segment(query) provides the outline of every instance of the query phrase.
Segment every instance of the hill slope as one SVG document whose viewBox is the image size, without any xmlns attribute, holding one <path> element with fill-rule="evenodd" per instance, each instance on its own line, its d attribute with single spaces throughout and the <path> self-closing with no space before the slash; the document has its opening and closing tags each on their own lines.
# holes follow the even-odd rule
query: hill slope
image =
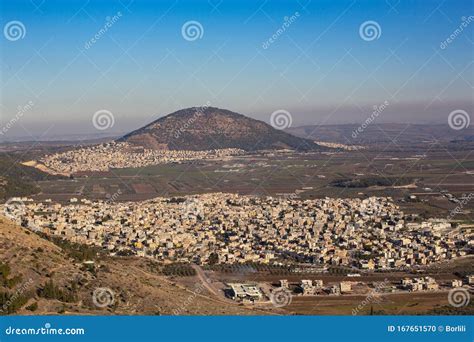
<svg viewBox="0 0 474 342">
<path fill-rule="evenodd" d="M 218 300 L 202 289 L 198 292 L 191 292 L 194 288 L 189 289 L 177 284 L 173 278 L 165 277 L 160 269 L 160 265 L 148 259 L 137 257 L 110 257 L 93 248 L 44 238 L 12 223 L 0 215 L 0 316 L 6 314 L 127 314 L 176 314 L 177 307 L 181 315 L 194 314 L 210 315 L 223 314 L 243 315 L 255 313 L 254 311 Z M 93 292 L 99 288 L 108 288 L 114 293 L 114 300 L 112 304 L 104 307 L 99 307 L 93 303 Z M 84 260 L 94 260 L 94 265 L 85 265 Z M 198 277 L 193 277 L 193 282 L 199 284 Z"/>
<path fill-rule="evenodd" d="M 0 200 L 6 200 L 14 196 L 24 196 L 38 193 L 40 190 L 36 184 L 36 181 L 40 181 L 58 179 L 62 179 L 66 177 L 48 174 L 35 168 L 23 165 L 17 160 L 18 157 L 12 154 L 0 153 Z"/>
<path fill-rule="evenodd" d="M 238 148 L 248 151 L 267 149 L 280 149 L 313 150 L 319 149 L 318 145 L 309 140 L 297 137 L 276 129 L 262 121 L 252 119 L 243 115 L 226 110 L 212 107 L 194 107 L 177 111 L 155 121 L 118 139 L 119 142 L 126 142 L 147 148 L 156 149 L 187 150 L 204 150 L 230 148 Z"/>
</svg>

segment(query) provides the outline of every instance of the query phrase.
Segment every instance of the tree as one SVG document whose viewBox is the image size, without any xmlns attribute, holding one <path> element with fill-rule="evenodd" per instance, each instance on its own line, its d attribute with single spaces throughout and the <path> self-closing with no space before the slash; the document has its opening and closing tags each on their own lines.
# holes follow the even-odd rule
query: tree
<svg viewBox="0 0 474 342">
<path fill-rule="evenodd" d="M 214 265 L 218 263 L 219 261 L 219 257 L 217 253 L 214 252 L 210 254 L 209 259 L 209 263 L 210 265 Z"/>
<path fill-rule="evenodd" d="M 34 303 L 26 307 L 26 309 L 33 312 L 37 310 L 38 308 L 38 304 L 39 303 L 35 302 Z"/>
</svg>

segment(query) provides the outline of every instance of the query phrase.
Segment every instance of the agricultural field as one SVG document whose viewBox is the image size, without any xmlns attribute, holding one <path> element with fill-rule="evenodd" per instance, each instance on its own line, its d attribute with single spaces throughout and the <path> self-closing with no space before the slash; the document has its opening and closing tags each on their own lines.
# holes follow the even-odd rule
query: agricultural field
<svg viewBox="0 0 474 342">
<path fill-rule="evenodd" d="M 94 199 L 107 199 L 112 196 L 119 201 L 135 201 L 161 196 L 175 196 L 213 192 L 226 192 L 244 194 L 282 196 L 305 199 L 331 197 L 392 196 L 408 212 L 423 213 L 428 217 L 435 214 L 445 216 L 458 205 L 447 197 L 446 192 L 459 199 L 464 195 L 474 192 L 474 158 L 469 151 L 439 151 L 423 154 L 397 152 L 385 153 L 367 150 L 324 153 L 264 153 L 229 158 L 217 161 L 199 161 L 151 166 L 133 169 L 117 169 L 106 172 L 85 173 L 77 174 L 71 179 L 39 180 L 37 184 L 41 190 L 34 198 L 39 200 L 49 198 L 59 201 L 66 201 L 72 197 Z M 466 220 L 472 220 L 473 201 L 467 201 L 458 217 Z"/>
</svg>

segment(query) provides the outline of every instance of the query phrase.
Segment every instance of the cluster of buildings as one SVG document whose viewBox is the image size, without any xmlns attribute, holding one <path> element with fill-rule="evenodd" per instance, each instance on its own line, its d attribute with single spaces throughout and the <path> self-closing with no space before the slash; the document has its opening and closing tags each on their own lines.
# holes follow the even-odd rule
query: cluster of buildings
<svg viewBox="0 0 474 342">
<path fill-rule="evenodd" d="M 358 145 L 350 145 L 338 143 L 331 142 L 313 141 L 317 144 L 321 146 L 337 149 L 340 149 L 350 151 L 354 151 L 366 149 L 366 147 Z"/>
<path fill-rule="evenodd" d="M 264 299 L 264 297 L 272 297 L 268 295 L 273 292 L 277 292 L 282 290 L 286 291 L 285 296 L 298 295 L 306 296 L 325 295 L 335 295 L 348 294 L 352 293 L 352 286 L 353 282 L 347 281 L 343 281 L 330 285 L 324 286 L 322 280 L 313 280 L 303 279 L 295 287 L 294 284 L 290 285 L 287 280 L 280 280 L 280 287 L 271 289 L 265 296 L 265 292 L 259 284 L 255 283 L 227 283 L 228 289 L 225 291 L 228 293 L 228 297 L 236 301 L 247 303 L 251 303 L 260 301 Z M 289 297 L 285 299 L 289 301 Z"/>
<path fill-rule="evenodd" d="M 303 279 L 297 288 L 298 292 L 305 296 L 310 295 L 314 295 L 321 292 L 323 289 L 323 280 L 314 280 Z M 288 289 L 290 288 L 288 280 L 284 279 L 280 281 L 280 288 Z"/>
<path fill-rule="evenodd" d="M 218 158 L 233 155 L 243 154 L 243 150 L 231 148 L 229 149 L 219 149 L 203 151 L 177 150 L 155 150 L 136 147 L 124 142 L 122 143 L 111 142 L 72 150 L 45 156 L 39 161 L 49 169 L 58 174 L 73 174 L 78 172 L 95 171 L 108 171 L 109 169 L 145 167 L 145 166 L 193 160 Z"/>
<path fill-rule="evenodd" d="M 250 303 L 260 302 L 271 294 L 284 290 L 287 296 L 297 295 L 302 296 L 338 295 L 368 293 L 367 297 L 369 302 L 375 302 L 378 296 L 388 293 L 405 292 L 436 291 L 463 287 L 467 289 L 474 284 L 474 275 L 469 275 L 464 280 L 460 279 L 453 279 L 441 285 L 432 277 L 427 276 L 423 277 L 407 278 L 403 278 L 399 283 L 391 282 L 386 279 L 380 282 L 372 282 L 372 287 L 367 287 L 368 283 L 357 281 L 349 281 L 345 280 L 331 283 L 325 285 L 322 279 L 311 280 L 309 279 L 303 279 L 296 283 L 290 283 L 285 279 L 280 280 L 276 288 L 272 287 L 269 288 L 267 283 L 227 283 L 228 288 L 225 291 L 229 298 L 239 302 Z"/>
<path fill-rule="evenodd" d="M 428 290 L 427 291 L 439 290 L 439 285 L 434 278 L 426 276 L 427 277 L 407 278 L 402 279 L 401 284 L 402 288 L 411 292 Z M 461 284 L 462 286 L 462 281 Z"/>
<path fill-rule="evenodd" d="M 292 198 L 260 197 L 221 193 L 211 193 L 177 198 L 160 198 L 139 202 L 126 202 L 75 200 L 71 203 L 36 202 L 22 198 L 24 205 L 5 209 L 23 226 L 80 243 L 99 246 L 114 254 L 131 254 L 148 257 L 167 262 L 191 262 L 208 265 L 210 259 L 220 263 L 309 263 L 323 265 L 350 266 L 368 270 L 401 268 L 427 264 L 466 255 L 473 247 L 472 233 L 452 229 L 447 220 L 414 222 L 412 215 L 404 215 L 389 197 L 373 197 L 362 199 L 327 198 L 312 200 L 299 200 Z"/>
<path fill-rule="evenodd" d="M 400 288 L 411 292 L 426 291 L 435 291 L 440 289 L 440 285 L 434 278 L 427 276 L 423 277 L 405 278 L 401 280 Z M 464 282 L 460 279 L 453 279 L 448 281 L 443 285 L 449 288 L 454 288 L 466 286 L 470 286 L 474 285 L 474 275 L 469 275 L 465 277 Z"/>
</svg>

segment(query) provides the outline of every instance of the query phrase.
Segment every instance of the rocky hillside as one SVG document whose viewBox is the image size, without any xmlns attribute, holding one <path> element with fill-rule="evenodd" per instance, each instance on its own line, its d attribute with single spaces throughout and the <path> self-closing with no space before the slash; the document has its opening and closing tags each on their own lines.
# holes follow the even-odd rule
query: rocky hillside
<svg viewBox="0 0 474 342">
<path fill-rule="evenodd" d="M 182 315 L 193 314 L 207 315 L 226 314 L 237 315 L 254 313 L 254 311 L 218 300 L 203 289 L 197 292 L 191 288 L 185 287 L 178 282 L 179 276 L 164 276 L 174 268 L 166 268 L 147 259 L 136 257 L 110 257 L 93 248 L 56 239 L 47 239 L 14 224 L 4 217 L 0 217 L 0 315 L 11 314 L 118 314 L 127 315 L 132 314 L 149 315 L 178 314 Z M 102 294 L 94 303 L 94 292 L 103 288 L 111 290 L 112 297 Z M 187 277 L 195 284 L 199 283 L 198 277 L 188 274 Z"/>
<path fill-rule="evenodd" d="M 230 148 L 237 148 L 249 151 L 268 149 L 292 149 L 304 151 L 309 150 L 316 150 L 321 148 L 312 141 L 291 135 L 281 130 L 276 129 L 262 121 L 252 119 L 243 115 L 226 110 L 212 107 L 193 107 L 172 113 L 122 137 L 117 141 L 125 141 L 135 145 L 153 149 L 190 150 L 204 150 Z"/>
</svg>

